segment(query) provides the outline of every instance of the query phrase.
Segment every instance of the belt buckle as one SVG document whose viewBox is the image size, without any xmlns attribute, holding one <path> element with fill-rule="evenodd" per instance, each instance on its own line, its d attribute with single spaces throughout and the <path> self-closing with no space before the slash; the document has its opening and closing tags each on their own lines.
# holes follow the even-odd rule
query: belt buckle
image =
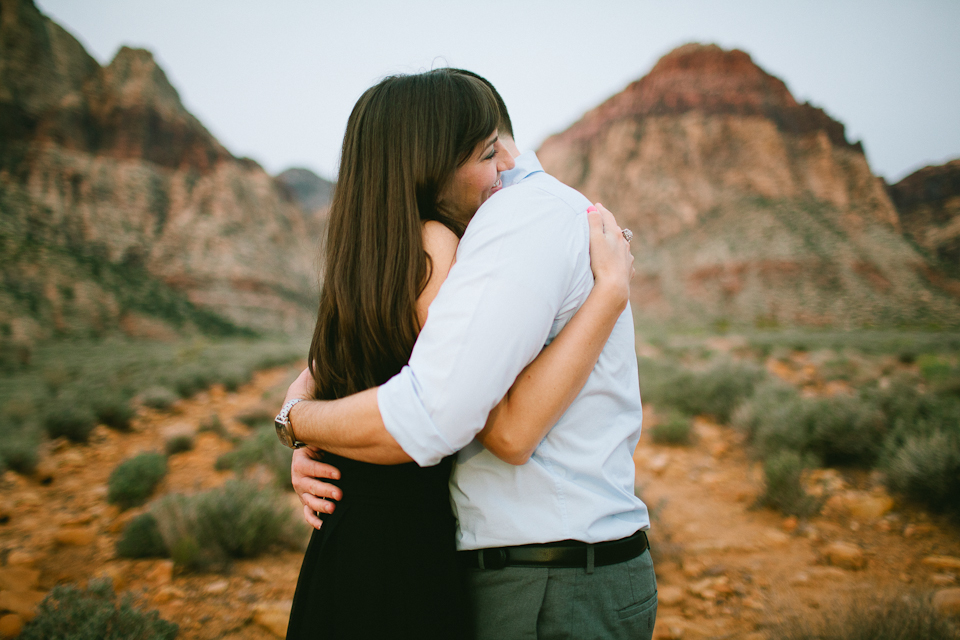
<svg viewBox="0 0 960 640">
<path fill-rule="evenodd" d="M 501 548 L 493 549 L 481 549 L 479 552 L 479 565 L 480 569 L 491 570 L 499 570 L 505 568 L 507 564 L 507 553 L 505 549 Z"/>
</svg>

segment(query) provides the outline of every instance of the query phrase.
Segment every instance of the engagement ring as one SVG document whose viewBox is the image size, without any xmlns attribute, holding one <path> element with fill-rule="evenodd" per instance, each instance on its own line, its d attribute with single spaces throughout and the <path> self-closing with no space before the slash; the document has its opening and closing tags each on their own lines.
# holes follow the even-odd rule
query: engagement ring
<svg viewBox="0 0 960 640">
<path fill-rule="evenodd" d="M 629 243 L 631 242 L 633 235 L 632 231 L 628 229 L 622 229 L 622 234 L 625 240 Z"/>
</svg>

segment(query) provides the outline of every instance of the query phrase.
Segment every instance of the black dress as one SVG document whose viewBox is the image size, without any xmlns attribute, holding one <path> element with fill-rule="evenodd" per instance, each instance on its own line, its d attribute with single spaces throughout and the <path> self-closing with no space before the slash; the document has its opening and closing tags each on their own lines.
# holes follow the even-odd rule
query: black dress
<svg viewBox="0 0 960 640">
<path fill-rule="evenodd" d="M 434 467 L 420 468 L 414 463 L 387 466 L 368 464 L 328 454 L 322 460 L 340 469 L 343 498 L 318 532 L 314 531 L 303 561 L 291 611 L 287 640 L 317 639 L 430 638 L 456 639 L 467 638 L 467 602 L 455 547 L 455 522 L 450 505 L 448 482 L 452 466 L 452 456 Z"/>
</svg>

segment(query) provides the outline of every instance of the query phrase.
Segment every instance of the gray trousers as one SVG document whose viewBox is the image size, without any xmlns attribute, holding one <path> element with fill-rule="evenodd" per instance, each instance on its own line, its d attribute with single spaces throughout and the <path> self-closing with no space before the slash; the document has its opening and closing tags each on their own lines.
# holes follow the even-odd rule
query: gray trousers
<svg viewBox="0 0 960 640">
<path fill-rule="evenodd" d="M 657 609 L 657 591 L 653 564 L 648 550 L 636 558 L 619 564 L 597 567 L 590 574 L 582 568 L 509 567 L 497 570 L 468 569 L 466 579 L 472 603 L 476 640 L 538 640 L 569 639 L 573 640 L 612 639 L 648 640 L 652 637 Z"/>
</svg>

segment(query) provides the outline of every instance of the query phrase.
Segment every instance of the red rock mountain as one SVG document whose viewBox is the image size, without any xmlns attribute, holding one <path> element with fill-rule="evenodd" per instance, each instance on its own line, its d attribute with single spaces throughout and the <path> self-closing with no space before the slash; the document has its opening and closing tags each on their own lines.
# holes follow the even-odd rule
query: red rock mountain
<svg viewBox="0 0 960 640">
<path fill-rule="evenodd" d="M 922 249 L 946 271 L 952 275 L 960 275 L 960 157 L 940 166 L 929 166 L 914 172 L 897 183 L 888 187 L 888 191 L 898 211 L 901 226 L 906 236 Z"/>
<path fill-rule="evenodd" d="M 5 335 L 36 337 L 109 332 L 119 326 L 134 334 L 157 334 L 192 327 L 215 330 L 246 327 L 269 331 L 291 331 L 310 325 L 316 292 L 315 240 L 309 236 L 304 215 L 288 191 L 252 160 L 232 156 L 187 109 L 150 52 L 123 47 L 109 65 L 102 68 L 71 35 L 38 11 L 31 0 L 0 0 L 0 267 L 0 327 Z"/>
<path fill-rule="evenodd" d="M 633 233 L 638 275 L 634 282 L 634 308 L 641 321 L 689 324 L 873 326 L 877 325 L 952 325 L 960 321 L 960 308 L 951 283 L 935 273 L 926 258 L 901 236 L 897 213 L 880 180 L 872 174 L 859 143 L 848 142 L 842 125 L 818 108 L 796 102 L 784 83 L 757 66 L 746 52 L 690 43 L 665 55 L 648 74 L 591 111 L 569 129 L 546 140 L 538 153 L 546 169 L 594 200 L 605 203 Z"/>
</svg>

